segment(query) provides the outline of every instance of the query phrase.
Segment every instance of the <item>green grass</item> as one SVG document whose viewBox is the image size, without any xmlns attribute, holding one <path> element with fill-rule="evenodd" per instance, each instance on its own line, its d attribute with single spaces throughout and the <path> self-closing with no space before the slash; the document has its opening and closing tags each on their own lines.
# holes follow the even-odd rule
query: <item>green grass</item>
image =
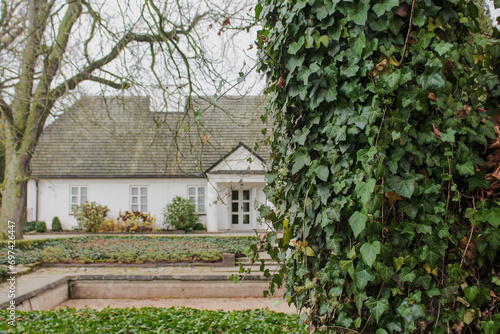
<svg viewBox="0 0 500 334">
<path fill-rule="evenodd" d="M 51 263 L 131 263 L 192 262 L 196 261 L 211 262 L 222 261 L 222 253 L 231 253 L 241 256 L 245 246 L 257 243 L 257 237 L 226 237 L 158 236 L 84 236 L 82 237 L 21 241 L 16 244 L 15 255 L 17 264 L 26 264 L 38 262 Z M 0 264 L 7 264 L 7 246 L 0 243 Z"/>
<path fill-rule="evenodd" d="M 115 309 L 107 308 L 101 311 L 88 309 L 78 310 L 68 308 L 46 311 L 17 312 L 16 328 L 9 327 L 7 322 L 3 322 L 0 326 L 0 333 L 104 333 L 108 334 L 117 333 L 243 333 L 247 334 L 280 333 L 307 333 L 304 326 L 300 326 L 298 316 L 274 312 L 266 310 L 251 310 L 227 312 L 221 311 L 199 310 L 188 308 L 158 308 L 149 307 L 138 309 Z M 7 319 L 8 314 L 7 310 L 0 310 L 0 318 Z"/>
</svg>

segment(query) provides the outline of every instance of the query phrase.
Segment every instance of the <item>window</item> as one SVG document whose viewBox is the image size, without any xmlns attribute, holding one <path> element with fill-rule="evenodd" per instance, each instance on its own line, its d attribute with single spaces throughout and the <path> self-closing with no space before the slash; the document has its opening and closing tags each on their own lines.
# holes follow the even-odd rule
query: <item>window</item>
<svg viewBox="0 0 500 334">
<path fill-rule="evenodd" d="M 136 211 L 147 212 L 148 210 L 147 204 L 148 188 L 146 187 L 135 186 L 130 188 L 130 207 L 131 211 Z"/>
<path fill-rule="evenodd" d="M 205 187 L 201 186 L 191 186 L 189 187 L 188 188 L 188 199 L 193 202 L 196 206 L 196 209 L 198 213 L 206 213 L 205 198 L 206 200 L 205 191 Z"/>
<path fill-rule="evenodd" d="M 85 203 L 88 201 L 87 194 L 87 187 L 79 186 L 71 186 L 70 189 L 70 214 L 73 214 L 77 206 Z"/>
</svg>

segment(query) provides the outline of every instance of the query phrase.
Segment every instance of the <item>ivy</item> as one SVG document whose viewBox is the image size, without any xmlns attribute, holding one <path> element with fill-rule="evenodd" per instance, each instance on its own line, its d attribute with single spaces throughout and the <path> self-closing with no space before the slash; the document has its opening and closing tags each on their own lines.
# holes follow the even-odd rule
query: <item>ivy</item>
<svg viewBox="0 0 500 334">
<path fill-rule="evenodd" d="M 472 1 L 348 0 L 309 0 L 293 1 L 261 0 L 255 11 L 265 24 L 259 34 L 260 70 L 269 80 L 267 91 L 270 101 L 267 118 L 275 124 L 271 138 L 272 158 L 268 167 L 266 194 L 274 207 L 260 209 L 277 230 L 285 229 L 282 237 L 272 233 L 263 236 L 258 247 L 267 248 L 272 257 L 284 265 L 272 279 L 271 292 L 282 286 L 286 288 L 285 298 L 298 308 L 307 310 L 301 319 L 308 318 L 310 330 L 335 331 L 344 328 L 353 333 L 485 332 L 494 334 L 500 327 L 500 188 L 499 155 L 493 143 L 499 134 L 494 129 L 495 116 L 500 115 L 499 32 L 480 32 L 485 16 Z"/>
</svg>

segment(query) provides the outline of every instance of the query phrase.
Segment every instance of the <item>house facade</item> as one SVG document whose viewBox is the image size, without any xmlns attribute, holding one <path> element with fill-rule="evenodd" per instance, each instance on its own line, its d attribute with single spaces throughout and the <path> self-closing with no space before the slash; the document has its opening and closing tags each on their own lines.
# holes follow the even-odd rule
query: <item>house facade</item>
<svg viewBox="0 0 500 334">
<path fill-rule="evenodd" d="M 257 208 L 267 201 L 263 192 L 264 185 L 265 162 L 268 156 L 263 129 L 267 127 L 260 119 L 265 107 L 265 101 L 262 97 L 226 98 L 220 99 L 215 106 L 201 98 L 193 100 L 193 108 L 179 113 L 154 112 L 149 110 L 149 99 L 144 97 L 106 97 L 84 96 L 45 129 L 32 159 L 32 178 L 28 183 L 27 219 L 50 223 L 55 216 L 59 217 L 64 229 L 72 229 L 78 225 L 72 211 L 76 206 L 86 202 L 95 202 L 109 207 L 109 217 L 117 218 L 120 212 L 140 210 L 157 217 L 157 227 L 162 228 L 163 208 L 176 196 L 188 198 L 195 203 L 201 222 L 211 231 L 261 229 Z"/>
</svg>

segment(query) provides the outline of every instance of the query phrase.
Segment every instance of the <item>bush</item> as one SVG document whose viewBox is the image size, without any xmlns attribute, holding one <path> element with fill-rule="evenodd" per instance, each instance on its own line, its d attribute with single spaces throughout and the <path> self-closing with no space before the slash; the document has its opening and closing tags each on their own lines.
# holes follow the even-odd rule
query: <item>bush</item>
<svg viewBox="0 0 500 334">
<path fill-rule="evenodd" d="M 193 230 L 198 231 L 206 230 L 205 224 L 204 226 L 203 224 L 198 222 L 199 223 L 194 224 Z"/>
<path fill-rule="evenodd" d="M 156 217 L 154 217 L 146 213 L 139 211 L 132 211 L 134 212 L 125 211 L 122 215 L 121 211 L 117 223 L 121 225 L 125 232 L 148 232 L 152 231 L 155 226 L 156 221 Z"/>
<path fill-rule="evenodd" d="M 103 206 L 95 202 L 90 202 L 92 203 L 87 203 L 77 206 L 74 212 L 76 218 L 79 226 L 83 229 L 88 232 L 95 232 L 99 230 L 103 224 L 107 216 L 109 209 L 107 206 Z"/>
<path fill-rule="evenodd" d="M 23 225 L 23 230 L 26 234 L 26 232 L 34 231 L 36 228 L 36 221 L 28 221 L 30 222 L 25 222 L 24 227 Z"/>
<path fill-rule="evenodd" d="M 52 231 L 58 232 L 62 231 L 62 226 L 60 221 L 58 217 L 56 216 L 55 216 L 52 221 L 52 225 L 51 227 Z"/>
<path fill-rule="evenodd" d="M 189 200 L 179 196 L 175 196 L 172 203 L 166 205 L 163 211 L 164 219 L 163 226 L 164 224 L 167 228 L 171 228 L 177 230 L 181 230 L 192 231 L 195 225 L 199 221 L 199 217 L 196 211 L 196 207 L 194 203 Z"/>
<path fill-rule="evenodd" d="M 45 221 L 40 221 L 36 223 L 36 227 L 35 228 L 37 232 L 41 232 L 42 233 L 46 231 L 47 229 Z"/>
</svg>

